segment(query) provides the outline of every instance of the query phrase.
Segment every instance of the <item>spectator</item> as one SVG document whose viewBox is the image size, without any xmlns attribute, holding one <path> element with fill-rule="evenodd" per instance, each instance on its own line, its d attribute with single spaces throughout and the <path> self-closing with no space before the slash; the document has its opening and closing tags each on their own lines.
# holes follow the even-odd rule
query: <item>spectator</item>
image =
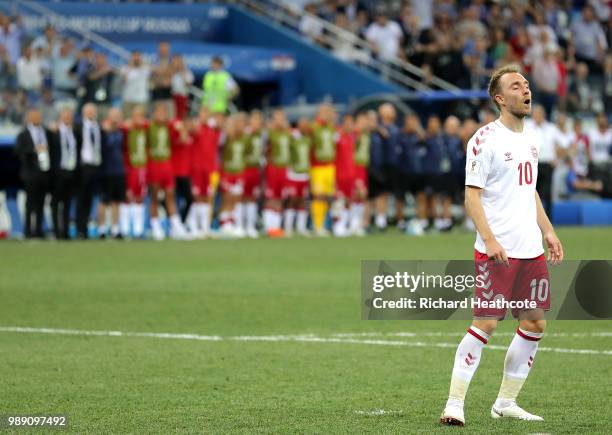
<svg viewBox="0 0 612 435">
<path fill-rule="evenodd" d="M 478 38 L 473 41 L 473 44 L 468 44 L 464 61 L 469 71 L 473 89 L 486 89 L 494 64 L 492 59 L 488 53 L 488 38 Z"/>
<path fill-rule="evenodd" d="M 305 36 L 312 41 L 320 44 L 323 41 L 321 40 L 323 33 L 323 26 L 317 16 L 316 9 L 316 5 L 313 3 L 308 3 L 304 9 L 305 13 L 302 17 L 298 25 L 300 33 Z"/>
<path fill-rule="evenodd" d="M 389 20 L 387 16 L 383 13 L 378 13 L 375 21 L 368 28 L 366 34 L 366 38 L 372 50 L 381 61 L 390 61 L 401 55 L 399 50 L 402 37 L 402 31 L 397 22 Z"/>
<path fill-rule="evenodd" d="M 568 93 L 568 110 L 574 113 L 589 113 L 598 103 L 598 96 L 591 83 L 589 77 L 589 70 L 587 64 L 583 62 L 581 62 L 576 65 L 576 73 L 574 79 L 570 85 Z"/>
<path fill-rule="evenodd" d="M 612 113 L 612 54 L 608 54 L 605 58 L 604 65 L 604 71 L 602 83 L 603 85 L 602 93 L 604 106 L 604 111 L 607 113 Z"/>
<path fill-rule="evenodd" d="M 84 103 L 94 103 L 97 107 L 100 118 L 105 118 L 108 110 L 112 102 L 112 92 L 115 75 L 115 71 L 113 67 L 109 65 L 105 54 L 101 53 L 95 53 L 95 62 L 87 73 L 84 83 L 85 93 L 83 99 Z"/>
<path fill-rule="evenodd" d="M 415 15 L 419 18 L 420 28 L 421 30 L 426 29 L 433 27 L 433 20 L 434 0 L 411 0 L 410 3 Z"/>
<path fill-rule="evenodd" d="M 223 61 L 219 56 L 214 56 L 211 63 L 211 69 L 205 75 L 203 81 L 203 94 L 202 105 L 206 107 L 213 113 L 219 112 L 224 113 L 228 110 L 228 104 L 239 94 L 239 87 L 229 72 L 223 69 Z"/>
<path fill-rule="evenodd" d="M 567 194 L 567 199 L 578 200 L 591 200 L 600 198 L 599 194 L 603 191 L 603 183 L 599 180 L 592 180 L 580 175 L 579 175 L 570 165 L 565 179 Z"/>
<path fill-rule="evenodd" d="M 170 51 L 170 44 L 167 42 L 159 42 L 158 49 L 157 58 L 155 63 L 152 68 L 150 77 L 151 83 L 151 100 L 154 102 L 159 102 L 164 104 L 171 118 L 174 118 L 174 107 L 172 103 L 172 89 L 171 91 L 173 73 L 172 66 L 172 61 Z"/>
<path fill-rule="evenodd" d="M 555 50 L 551 47 L 545 48 L 543 57 L 535 59 L 532 66 L 532 74 L 537 93 L 538 100 L 544 109 L 549 120 L 551 118 L 553 107 L 555 107 L 558 99 L 558 92 L 561 80 L 561 76 L 555 54 Z"/>
<path fill-rule="evenodd" d="M 82 122 L 74 128 L 80 148 L 78 161 L 79 163 L 79 181 L 77 197 L 77 238 L 82 239 L 88 239 L 88 224 L 91 211 L 93 197 L 98 192 L 99 178 L 99 169 L 102 163 L 102 148 L 105 140 L 105 136 L 97 120 L 97 110 L 95 105 L 91 103 L 86 103 L 82 109 Z"/>
<path fill-rule="evenodd" d="M 25 230 L 25 238 L 43 238 L 43 210 L 46 197 L 49 187 L 49 175 L 51 168 L 49 149 L 50 138 L 49 133 L 43 126 L 40 111 L 36 109 L 30 109 L 27 114 L 27 124 L 17 137 L 15 146 L 15 150 L 20 161 L 20 173 L 26 193 Z"/>
<path fill-rule="evenodd" d="M 38 107 L 41 113 L 43 125 L 48 126 L 55 122 L 58 118 L 59 114 L 57 109 L 51 88 L 45 87 L 42 91 L 41 95 L 41 99 L 38 105 Z"/>
<path fill-rule="evenodd" d="M 11 64 L 15 65 L 17 62 L 22 52 L 22 40 L 25 34 L 25 29 L 22 20 L 20 16 L 15 17 L 12 23 L 9 17 L 0 13 L 0 44 L 6 47 Z"/>
<path fill-rule="evenodd" d="M 76 61 L 76 57 L 74 53 L 74 44 L 70 38 L 64 38 L 57 53 L 52 57 L 51 62 L 52 82 L 53 88 L 56 93 L 56 97 L 74 99 L 76 96 L 76 92 L 78 84 L 76 77 L 72 69 Z"/>
<path fill-rule="evenodd" d="M 14 65 L 10 61 L 6 47 L 0 43 L 0 92 L 9 90 L 11 91 L 15 88 L 16 82 L 16 70 Z"/>
<path fill-rule="evenodd" d="M 57 35 L 56 29 L 49 23 L 45 28 L 43 34 L 36 38 L 34 40 L 31 44 L 31 46 L 34 50 L 41 49 L 43 52 L 45 57 L 53 57 L 57 55 L 61 46 L 61 42 Z"/>
<path fill-rule="evenodd" d="M 77 96 L 82 100 L 85 94 L 85 83 L 87 74 L 95 66 L 95 52 L 91 46 L 88 45 L 84 47 L 77 53 L 75 63 L 70 71 L 76 78 L 80 87 L 77 92 Z"/>
<path fill-rule="evenodd" d="M 462 41 L 466 42 L 469 40 L 475 40 L 481 38 L 485 38 L 487 35 L 487 30 L 484 24 L 480 21 L 479 12 L 479 8 L 476 6 L 469 6 L 463 10 L 463 18 L 457 23 L 456 27 L 457 35 Z"/>
<path fill-rule="evenodd" d="M 366 63 L 370 55 L 362 50 L 357 49 L 352 41 L 350 30 L 350 24 L 346 15 L 338 12 L 335 19 L 335 25 L 347 32 L 343 35 L 340 35 L 340 37 L 333 40 L 332 47 L 332 53 L 340 59 L 350 62 L 360 61 Z"/>
<path fill-rule="evenodd" d="M 587 4 L 583 7 L 581 16 L 574 20 L 571 26 L 571 30 L 576 50 L 576 57 L 578 61 L 586 63 L 590 71 L 596 74 L 602 73 L 601 64 L 605 52 L 608 47 L 605 35 L 601 26 L 595 18 L 592 6 Z"/>
<path fill-rule="evenodd" d="M 570 145 L 569 154 L 571 157 L 571 165 L 574 171 L 580 176 L 584 177 L 588 176 L 591 157 L 589 138 L 587 134 L 585 134 L 582 128 L 582 122 L 578 117 L 574 122 L 571 146 Z"/>
<path fill-rule="evenodd" d="M 552 180 L 554 168 L 557 166 L 557 157 L 560 153 L 557 141 L 557 129 L 554 124 L 547 121 L 544 108 L 540 105 L 534 105 L 532 113 L 532 118 L 525 121 L 525 128 L 531 129 L 534 133 L 536 142 L 540 146 L 538 158 L 538 175 L 536 188 L 540 195 L 544 207 L 548 215 L 550 215 L 552 195 Z"/>
<path fill-rule="evenodd" d="M 148 66 L 144 64 L 140 51 L 133 51 L 127 66 L 123 67 L 121 71 L 121 76 L 123 80 L 123 112 L 125 117 L 130 117 L 132 111 L 135 106 L 141 105 L 146 107 L 149 99 L 149 94 L 148 83 L 150 74 L 150 70 Z"/>
<path fill-rule="evenodd" d="M 172 68 L 173 72 L 171 84 L 172 94 L 175 108 L 174 112 L 177 119 L 183 119 L 189 112 L 188 108 L 189 88 L 194 83 L 194 76 L 190 69 L 186 66 L 182 56 L 177 54 L 172 56 Z"/>
<path fill-rule="evenodd" d="M 589 134 L 589 140 L 591 155 L 591 161 L 593 165 L 600 168 L 609 161 L 612 150 L 612 130 L 608 124 L 608 119 L 605 113 L 601 112 L 597 114 L 596 121 L 596 127 Z"/>
<path fill-rule="evenodd" d="M 448 35 L 444 34 L 440 34 L 437 38 L 436 56 L 431 56 L 431 65 L 433 74 L 457 86 L 465 88 L 470 85 L 466 80 L 468 73 L 464 64 L 461 52 L 454 47 Z"/>
<path fill-rule="evenodd" d="M 75 191 L 77 179 L 78 149 L 77 139 L 73 127 L 73 113 L 71 109 L 65 109 L 60 112 L 58 125 L 53 130 L 50 146 L 52 173 L 52 198 L 51 205 L 54 231 L 56 239 L 69 240 L 69 233 L 70 213 Z"/>
<path fill-rule="evenodd" d="M 28 102 L 35 103 L 40 99 L 40 95 L 43 82 L 43 68 L 41 60 L 34 56 L 31 47 L 25 47 L 22 56 L 18 61 L 16 71 L 17 71 L 18 87 L 25 92 Z"/>
<path fill-rule="evenodd" d="M 101 201 L 98 207 L 98 237 L 103 239 L 109 236 L 115 239 L 123 239 L 122 233 L 127 236 L 127 226 L 129 222 L 129 217 L 124 215 L 128 212 L 124 204 L 126 200 L 126 173 L 124 165 L 124 133 L 121 128 L 122 122 L 122 114 L 119 108 L 111 108 L 107 113 L 107 117 L 103 123 L 103 129 L 105 133 L 105 139 L 102 144 L 101 185 Z M 106 211 L 110 206 L 111 212 L 111 220 L 110 233 L 108 232 Z M 120 220 L 124 230 L 120 231 Z M 124 214 L 120 219 L 120 213 Z"/>
</svg>

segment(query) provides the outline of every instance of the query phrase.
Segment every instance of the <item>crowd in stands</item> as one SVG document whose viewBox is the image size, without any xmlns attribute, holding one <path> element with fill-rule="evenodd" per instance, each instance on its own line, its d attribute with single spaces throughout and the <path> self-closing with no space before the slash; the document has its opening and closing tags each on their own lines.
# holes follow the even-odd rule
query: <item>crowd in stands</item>
<svg viewBox="0 0 612 435">
<path fill-rule="evenodd" d="M 19 16 L 11 17 L 0 13 L 0 124 L 22 124 L 27 107 L 35 105 L 40 108 L 45 125 L 55 120 L 62 107 L 71 107 L 80 117 L 80 109 L 87 103 L 94 103 L 103 116 L 111 106 L 119 104 L 128 115 L 134 105 L 143 105 L 148 108 L 149 103 L 160 101 L 167 103 L 169 112 L 181 116 L 188 110 L 189 89 L 195 78 L 180 54 L 170 54 L 169 44 L 164 42 L 159 44 L 157 56 L 146 60 L 141 53 L 135 51 L 124 65 L 112 65 L 104 52 L 95 50 L 93 45 L 68 35 L 62 35 L 51 25 L 47 25 L 40 36 L 27 29 Z"/>
<path fill-rule="evenodd" d="M 531 78 L 535 100 L 544 106 L 549 119 L 554 108 L 576 115 L 580 115 L 603 111 L 612 113 L 612 18 L 609 2 L 602 0 L 576 1 L 485 1 L 425 0 L 383 1 L 355 0 L 323 0 L 306 2 L 304 9 L 308 14 L 303 15 L 299 27 L 300 32 L 306 37 L 329 48 L 340 58 L 359 62 L 368 57 L 374 57 L 384 62 L 399 58 L 421 67 L 427 72 L 423 79 L 426 83 L 432 74 L 464 89 L 485 89 L 492 70 L 498 66 L 510 63 L 519 63 Z M 370 49 L 363 49 L 340 38 L 334 44 L 321 36 L 328 31 L 314 15 L 366 40 Z"/>
</svg>

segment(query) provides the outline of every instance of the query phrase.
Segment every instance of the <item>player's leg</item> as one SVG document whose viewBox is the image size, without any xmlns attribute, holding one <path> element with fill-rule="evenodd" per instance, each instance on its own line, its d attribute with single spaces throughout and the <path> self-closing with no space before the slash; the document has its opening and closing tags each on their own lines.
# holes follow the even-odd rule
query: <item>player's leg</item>
<svg viewBox="0 0 612 435">
<path fill-rule="evenodd" d="M 351 212 L 350 233 L 354 235 L 361 236 L 365 234 L 363 226 L 364 220 L 364 204 L 367 198 L 367 189 L 365 179 L 361 177 L 356 179 L 354 189 L 353 201 L 351 205 Z"/>
<path fill-rule="evenodd" d="M 234 228 L 234 235 L 241 238 L 246 236 L 244 225 L 244 203 L 243 205 L 244 180 L 242 176 L 237 176 L 234 185 L 234 189 L 232 190 L 233 208 L 232 212 L 233 216 Z"/>
<path fill-rule="evenodd" d="M 308 196 L 308 182 L 304 181 L 301 185 L 298 191 L 298 195 L 295 202 L 296 208 L 296 213 L 297 218 L 296 223 L 296 230 L 299 235 L 304 236 L 308 236 L 310 235 L 307 228 L 308 212 L 306 208 L 306 199 Z"/>
<path fill-rule="evenodd" d="M 534 364 L 539 342 L 543 336 L 546 325 L 544 313 L 550 308 L 550 300 L 549 277 L 545 259 L 543 255 L 537 258 L 528 260 L 520 260 L 521 270 L 513 291 L 512 300 L 527 300 L 536 302 L 537 308 L 530 310 L 513 310 L 513 315 L 519 319 L 519 324 L 514 337 L 508 349 L 505 359 L 503 377 L 497 400 L 491 409 L 491 414 L 494 418 L 505 417 L 516 418 L 526 420 L 544 420 L 540 417 L 529 413 L 520 408 L 516 403 L 516 399 Z"/>
<path fill-rule="evenodd" d="M 440 420 L 442 424 L 451 425 L 459 425 L 463 426 L 465 424 L 464 411 L 464 403 L 470 382 L 479 365 L 483 349 L 496 328 L 497 324 L 497 319 L 475 319 L 460 343 L 455 354 L 448 399 Z"/>
<path fill-rule="evenodd" d="M 244 208 L 245 218 L 246 236 L 253 238 L 258 238 L 258 233 L 256 229 L 257 217 L 257 198 L 259 191 L 259 168 L 248 168 L 245 173 L 245 177 Z"/>
<path fill-rule="evenodd" d="M 453 425 L 463 425 L 465 421 L 463 409 L 465 397 L 471 380 L 479 365 L 483 349 L 496 328 L 498 319 L 504 319 L 506 310 L 502 308 L 494 308 L 482 305 L 476 305 L 473 310 L 474 321 L 458 346 L 455 356 L 448 399 L 440 420 L 442 424 Z M 477 278 L 474 296 L 475 301 L 490 302 L 502 297 L 509 301 L 512 294 L 512 286 L 518 270 L 518 260 L 512 260 L 509 267 L 498 264 L 488 258 L 486 254 L 475 251 L 475 269 Z"/>
<path fill-rule="evenodd" d="M 328 204 L 325 197 L 325 171 L 326 167 L 321 166 L 311 168 L 311 191 L 313 196 L 311 204 L 311 213 L 313 221 L 313 229 L 316 235 L 324 235 L 325 233 L 324 223 L 328 208 Z"/>
<path fill-rule="evenodd" d="M 296 215 L 297 195 L 297 191 L 295 186 L 291 185 L 287 192 L 287 196 L 286 205 L 283 214 L 283 231 L 287 237 L 291 237 L 293 234 Z"/>
<path fill-rule="evenodd" d="M 153 239 L 159 241 L 163 240 L 165 238 L 165 234 L 162 227 L 159 219 L 158 202 L 158 196 L 160 189 L 159 184 L 155 182 L 149 185 L 150 201 L 150 220 L 152 235 Z"/>
</svg>

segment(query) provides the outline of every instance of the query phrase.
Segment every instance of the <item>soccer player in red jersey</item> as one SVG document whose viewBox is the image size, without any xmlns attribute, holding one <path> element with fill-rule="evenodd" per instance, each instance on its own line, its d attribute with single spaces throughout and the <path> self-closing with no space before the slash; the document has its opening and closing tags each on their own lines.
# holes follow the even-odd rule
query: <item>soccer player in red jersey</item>
<svg viewBox="0 0 612 435">
<path fill-rule="evenodd" d="M 535 309 L 512 310 L 513 316 L 518 319 L 518 327 L 506 355 L 501 386 L 497 398 L 490 411 L 493 418 L 511 418 L 538 422 L 543 419 L 524 410 L 516 404 L 516 399 L 535 361 L 536 353 L 546 325 L 543 312 L 550 309 L 549 275 L 542 245 L 542 237 L 548 247 L 548 257 L 552 264 L 558 264 L 564 259 L 562 246 L 544 210 L 536 186 L 540 145 L 535 134 L 524 126 L 525 117 L 531 113 L 531 93 L 528 82 L 521 73 L 518 66 L 508 65 L 495 71 L 490 79 L 489 94 L 500 111 L 500 118 L 480 128 L 468 142 L 467 151 L 465 190 L 466 211 L 471 217 L 477 230 L 475 249 L 475 268 L 478 275 L 474 298 L 481 302 L 506 302 L 527 300 L 536 305 Z M 476 306 L 473 312 L 474 320 L 456 351 L 448 401 L 441 416 L 441 423 L 448 425 L 464 425 L 464 400 L 471 380 L 480 362 L 482 351 L 496 328 L 498 320 L 505 318 L 506 307 Z"/>
<path fill-rule="evenodd" d="M 338 197 L 336 208 L 336 217 L 333 228 L 334 235 L 338 237 L 344 237 L 349 235 L 348 227 L 349 223 L 349 212 L 354 191 L 355 179 L 355 166 L 354 162 L 355 142 L 354 120 L 352 115 L 347 114 L 343 116 L 336 147 L 336 158 L 335 162 L 336 170 L 336 182 Z"/>
<path fill-rule="evenodd" d="M 125 216 L 122 220 L 123 222 L 124 232 L 128 228 L 130 219 L 132 223 L 132 236 L 136 238 L 142 238 L 144 234 L 145 215 L 144 200 L 146 192 L 147 139 L 148 122 L 145 116 L 145 110 L 143 106 L 137 105 L 132 109 L 131 118 L 125 122 L 123 127 L 125 140 L 125 158 L 127 178 L 127 189 L 126 196 L 129 209 L 129 216 L 126 223 Z"/>
<path fill-rule="evenodd" d="M 222 160 L 221 187 L 222 197 L 221 208 L 219 217 L 220 221 L 220 231 L 222 235 L 230 237 L 244 237 L 245 234 L 241 224 L 242 220 L 240 215 L 236 213 L 237 205 L 241 203 L 244 190 L 244 186 L 245 154 L 248 138 L 246 134 L 246 117 L 244 113 L 238 113 L 230 117 L 226 123 L 224 141 L 222 145 Z"/>
<path fill-rule="evenodd" d="M 287 195 L 287 207 L 284 213 L 284 231 L 286 236 L 291 236 L 293 232 L 294 223 L 295 221 L 296 232 L 302 236 L 309 236 L 307 225 L 308 213 L 306 209 L 306 203 L 309 193 L 309 184 L 310 158 L 312 143 L 310 122 L 305 116 L 298 120 L 297 126 L 292 133 L 290 166 L 287 175 L 288 182 Z"/>
<path fill-rule="evenodd" d="M 156 103 L 148 131 L 148 151 L 147 174 L 151 204 L 150 202 L 151 229 L 154 240 L 164 240 L 165 234 L 158 216 L 158 193 L 161 189 L 164 193 L 164 200 L 170 223 L 170 238 L 183 239 L 188 237 L 177 212 L 175 196 L 175 183 L 171 160 L 171 124 L 169 120 L 167 106 L 163 103 Z"/>
<path fill-rule="evenodd" d="M 267 152 L 267 162 L 265 174 L 265 206 L 263 216 L 265 230 L 270 237 L 283 237 L 283 232 L 281 228 L 282 214 L 282 202 L 286 195 L 287 181 L 287 168 L 290 162 L 290 156 L 291 132 L 284 110 L 275 110 L 272 115 L 268 136 L 269 144 Z"/>
<path fill-rule="evenodd" d="M 198 120 L 194 124 L 192 133 L 193 139 L 191 162 L 192 191 L 194 200 L 188 216 L 188 228 L 195 237 L 206 237 L 210 234 L 212 209 L 211 205 L 218 183 L 219 177 L 218 150 L 223 128 L 225 121 L 225 116 L 221 113 L 216 113 L 211 117 L 207 108 L 203 106 L 198 115 Z"/>
<path fill-rule="evenodd" d="M 260 195 L 261 186 L 261 166 L 263 162 L 264 145 L 266 140 L 266 134 L 264 130 L 264 118 L 260 111 L 256 110 L 251 113 L 247 130 L 248 138 L 245 154 L 245 159 L 246 167 L 244 175 L 244 192 L 243 196 L 244 200 L 245 230 L 247 236 L 253 238 L 258 238 L 258 233 L 256 229 L 257 216 L 258 212 L 257 207 L 257 201 Z"/>
<path fill-rule="evenodd" d="M 191 121 L 186 115 L 179 119 L 175 119 L 171 125 L 171 142 L 172 146 L 171 153 L 171 159 L 172 167 L 175 179 L 176 190 L 176 196 L 179 209 L 179 214 L 183 223 L 186 223 L 186 219 L 192 202 L 190 160 L 192 152 L 193 138 L 190 133 L 191 127 Z"/>
</svg>

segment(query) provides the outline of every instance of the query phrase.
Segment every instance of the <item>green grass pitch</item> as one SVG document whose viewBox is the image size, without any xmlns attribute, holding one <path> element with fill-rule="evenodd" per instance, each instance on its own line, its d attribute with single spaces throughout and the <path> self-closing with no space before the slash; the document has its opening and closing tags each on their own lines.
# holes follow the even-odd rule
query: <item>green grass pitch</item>
<svg viewBox="0 0 612 435">
<path fill-rule="evenodd" d="M 365 259 L 471 259 L 473 234 L 451 234 L 416 238 L 388 234 L 364 238 L 175 242 L 146 242 L 0 243 L 0 414 L 68 414 L 71 432 L 84 433 L 296 433 L 609 433 L 612 404 L 612 353 L 577 354 L 541 351 L 518 401 L 529 411 L 544 416 L 545 422 L 496 421 L 488 414 L 498 390 L 505 351 L 487 348 L 466 400 L 466 428 L 441 427 L 437 422 L 446 399 L 455 346 L 466 327 L 466 322 L 360 321 L 360 260 Z M 612 333 L 612 321 L 580 322 L 552 321 L 541 347 L 612 351 Z M 612 229 L 559 229 L 567 259 L 611 259 Z M 185 336 L 133 335 L 75 335 L 8 331 L 6 327 L 18 327 L 141 333 L 198 334 Z M 508 346 L 516 323 L 504 321 L 490 344 Z"/>
</svg>

